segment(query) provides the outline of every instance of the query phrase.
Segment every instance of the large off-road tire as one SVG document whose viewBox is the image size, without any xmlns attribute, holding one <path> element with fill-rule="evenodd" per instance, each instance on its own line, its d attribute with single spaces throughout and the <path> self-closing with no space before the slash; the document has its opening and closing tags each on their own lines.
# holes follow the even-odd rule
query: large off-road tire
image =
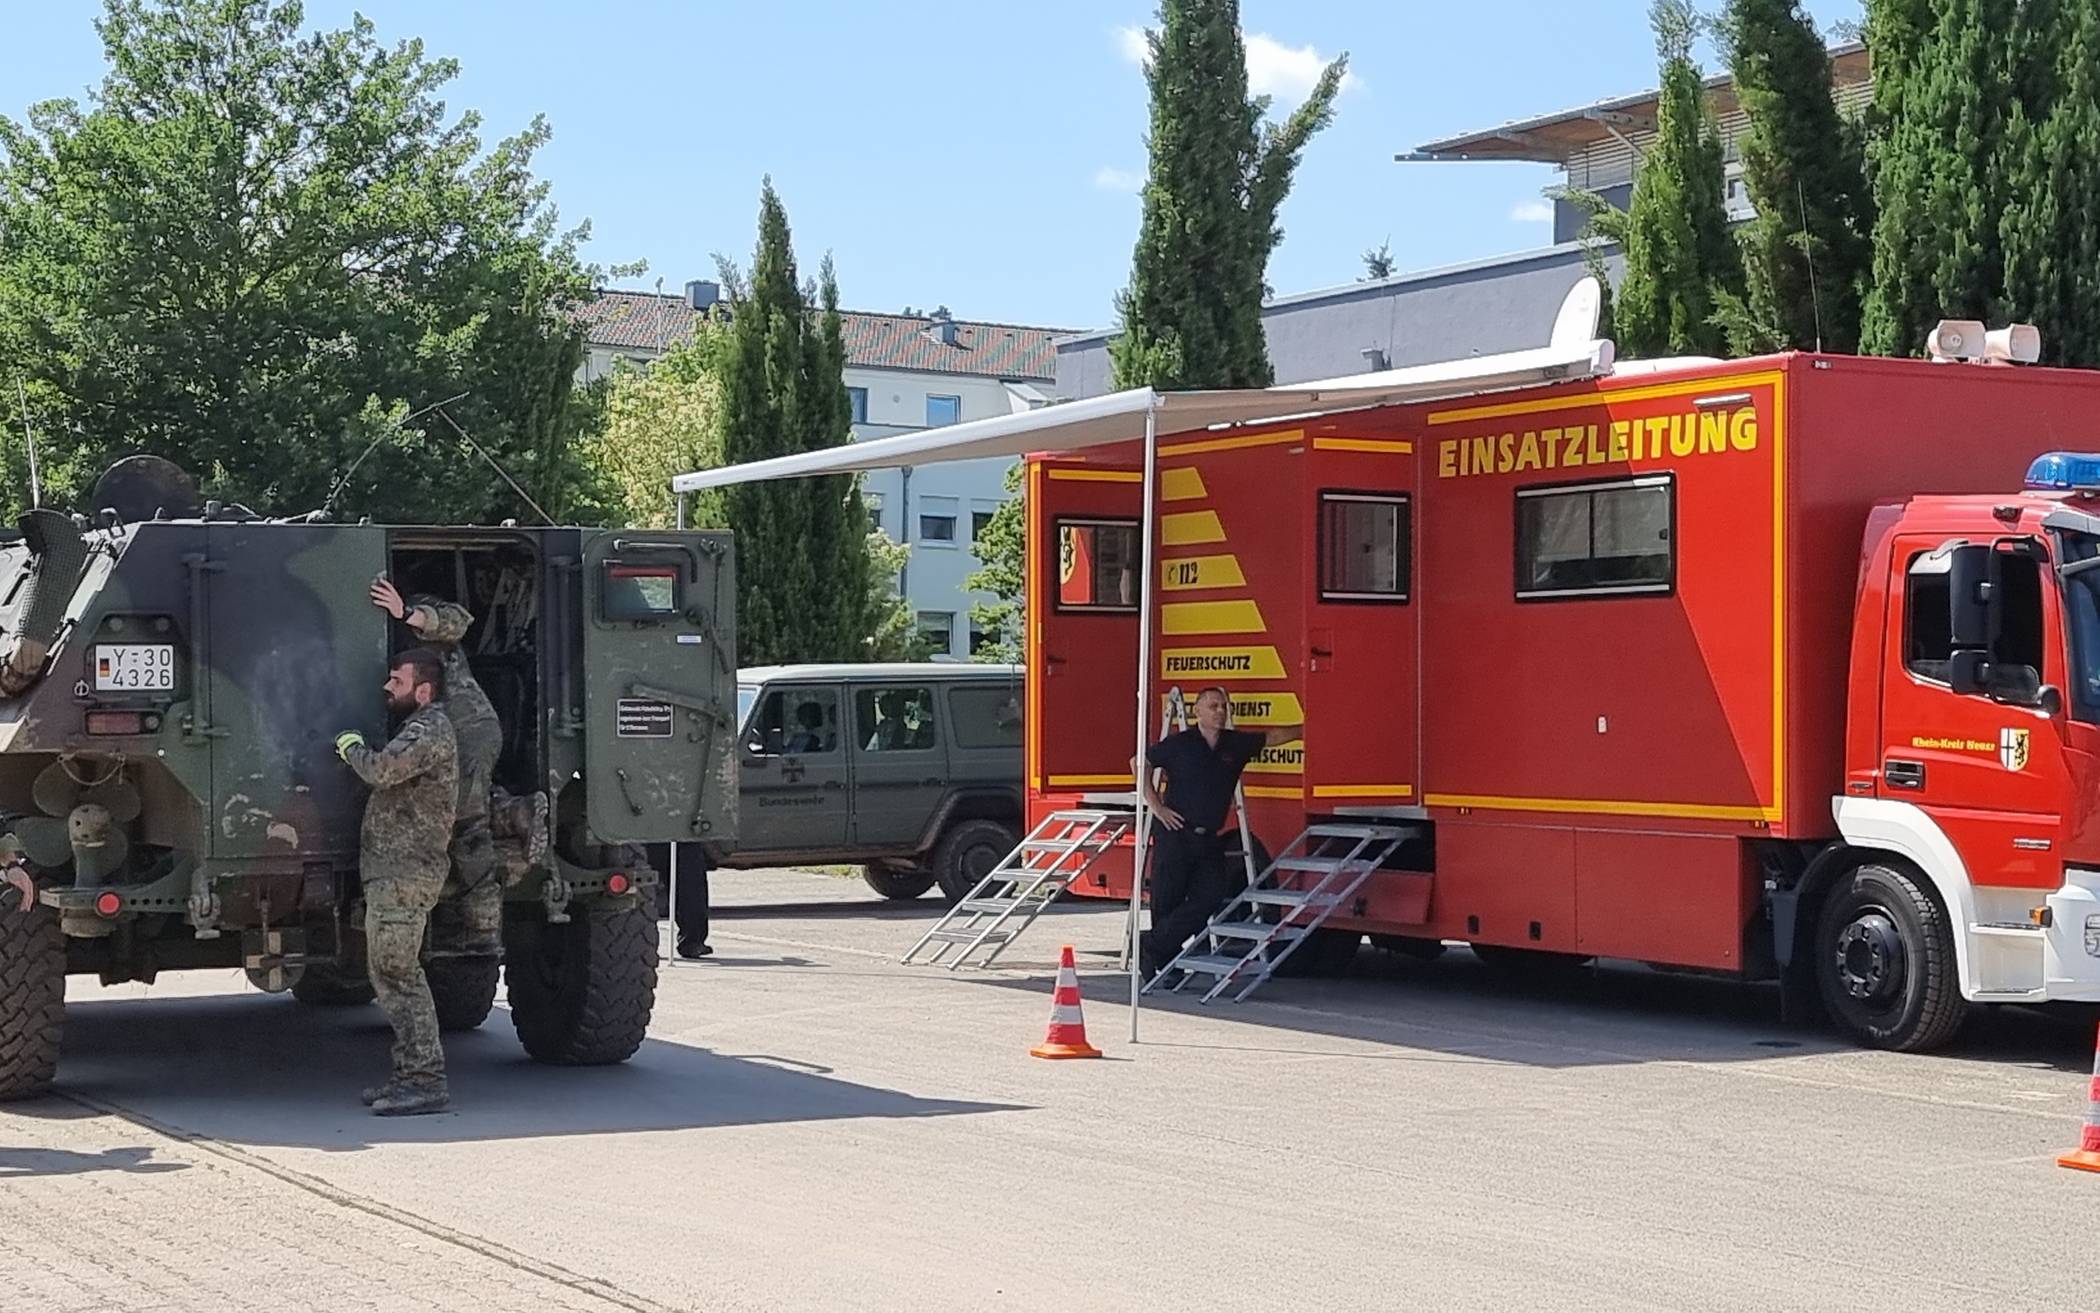
<svg viewBox="0 0 2100 1313">
<path fill-rule="evenodd" d="M 492 1009 L 500 977 L 501 961 L 494 957 L 435 958 L 425 963 L 425 971 L 441 1031 L 449 1032 L 475 1029 L 484 1022 Z"/>
<path fill-rule="evenodd" d="M 1016 847 L 1021 837 L 1011 825 L 995 820 L 976 819 L 960 822 L 950 827 L 942 837 L 934 853 L 932 869 L 944 896 L 951 902 L 960 901 Z"/>
<path fill-rule="evenodd" d="M 334 963 L 309 963 L 290 987 L 292 996 L 302 1004 L 325 1007 L 355 1006 L 372 1003 L 377 995 L 368 979 L 361 975 L 347 975 Z"/>
<path fill-rule="evenodd" d="M 1820 994 L 1831 1017 L 1852 1038 L 1869 1047 L 1916 1052 L 1939 1048 L 1953 1039 L 1968 1014 L 1957 980 L 1953 931 L 1945 910 L 1912 873 L 1895 865 L 1868 864 L 1855 869 L 1828 893 L 1816 928 L 1815 963 Z"/>
<path fill-rule="evenodd" d="M 863 878 L 870 888 L 886 899 L 907 901 L 919 898 L 936 884 L 936 875 L 926 869 L 890 867 L 869 864 L 863 867 Z"/>
<path fill-rule="evenodd" d="M 523 1048 L 538 1061 L 563 1065 L 601 1065 L 624 1061 L 641 1047 L 652 1011 L 657 979 L 658 922 L 637 898 L 572 904 L 568 923 L 525 921 L 511 925 L 505 968 L 510 1013 Z"/>
<path fill-rule="evenodd" d="M 9 900 L 0 907 L 0 1100 L 20 1099 L 44 1093 L 53 1082 L 59 1056 L 64 1009 L 65 943 L 54 909 L 38 905 L 22 913 Z"/>
</svg>

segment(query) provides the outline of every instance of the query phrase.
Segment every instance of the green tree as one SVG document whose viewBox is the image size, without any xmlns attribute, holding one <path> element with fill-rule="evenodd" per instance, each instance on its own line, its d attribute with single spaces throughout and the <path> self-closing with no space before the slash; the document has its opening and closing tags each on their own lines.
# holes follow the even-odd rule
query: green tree
<svg viewBox="0 0 2100 1313">
<path fill-rule="evenodd" d="M 2100 8 L 2091 3 L 2027 0 L 2014 28 L 2015 86 L 2021 100 L 2011 108 L 2004 147 L 2008 190 L 1999 229 L 2005 259 L 2005 317 L 2035 323 L 2041 330 L 2046 360 L 2083 367 L 2100 366 L 2100 75 Z"/>
<path fill-rule="evenodd" d="M 891 539 L 882 529 L 869 530 L 866 540 L 870 579 L 867 659 L 875 661 L 919 661 L 931 656 L 931 646 L 919 629 L 909 602 L 899 593 L 898 582 L 909 561 L 911 547 Z"/>
<path fill-rule="evenodd" d="M 1159 29 L 1148 33 L 1146 76 L 1150 90 L 1149 168 L 1129 289 L 1118 299 L 1123 331 L 1111 347 L 1118 389 L 1149 385 L 1163 389 L 1263 387 L 1273 382 L 1260 316 L 1268 257 L 1282 237 L 1276 217 L 1308 139 L 1330 121 L 1346 67 L 1346 54 L 1325 68 L 1308 98 L 1279 125 L 1267 121 L 1268 97 L 1250 98 L 1237 0 L 1161 0 Z"/>
<path fill-rule="evenodd" d="M 1717 296 L 1740 292 L 1740 260 L 1726 220 L 1722 144 L 1704 100 L 1701 76 L 1690 55 L 1698 21 L 1687 0 L 1655 0 L 1650 12 L 1662 68 L 1656 140 L 1641 163 L 1626 215 L 1600 215 L 1599 227 L 1625 250 L 1625 273 L 1613 303 L 1618 344 L 1630 355 L 1719 354 L 1726 348 L 1725 333 L 1715 321 Z"/>
<path fill-rule="evenodd" d="M 679 473 L 713 468 L 721 464 L 719 359 L 729 333 L 718 321 L 696 318 L 693 337 L 672 347 L 645 368 L 621 367 L 607 380 L 603 422 L 586 443 L 585 458 L 608 479 L 618 495 L 622 522 L 639 527 L 668 528 L 676 522 L 676 498 L 668 481 Z M 722 490 L 709 490 L 688 497 L 688 524 L 696 529 L 728 526 Z"/>
<path fill-rule="evenodd" d="M 1749 127 L 1740 144 L 1744 181 L 1758 216 L 1739 231 L 1745 286 L 1743 296 L 1724 289 L 1718 298 L 1732 349 L 1741 354 L 1789 348 L 1854 352 L 1859 340 L 1860 300 L 1871 261 L 1871 201 L 1865 179 L 1862 134 L 1837 110 L 1827 47 L 1798 0 L 1731 0 L 1722 22 L 1723 43 Z"/>
<path fill-rule="evenodd" d="M 1021 660 L 1025 578 L 1025 466 L 1017 464 L 1006 473 L 1004 485 L 1009 497 L 993 513 L 984 529 L 976 535 L 972 548 L 981 565 L 964 580 L 968 590 L 991 593 L 993 600 L 973 602 L 969 615 L 972 624 L 988 636 L 985 645 L 972 655 L 975 660 L 1010 664 Z"/>
<path fill-rule="evenodd" d="M 850 438 L 850 403 L 843 379 L 845 352 L 834 271 L 827 258 L 815 289 L 799 284 L 787 215 L 769 179 L 762 188 L 757 245 L 748 277 L 724 260 L 722 276 L 731 322 L 720 356 L 719 446 L 723 463 L 736 464 L 831 448 Z M 875 622 L 868 552 L 868 519 L 855 478 L 835 475 L 737 484 L 723 498 L 728 523 L 738 536 L 739 656 L 749 663 L 866 659 Z"/>
<path fill-rule="evenodd" d="M 1876 104 L 1868 160 L 1878 212 L 1873 229 L 1872 282 L 1863 313 L 1862 350 L 1877 354 L 1917 354 L 1931 325 L 1943 317 L 1996 319 L 2004 308 L 2004 249 L 2000 226 L 2010 199 L 2031 196 L 2030 188 L 2006 176 L 2008 162 L 2032 161 L 2032 119 L 2015 97 L 2013 32 L 2018 0 L 1870 0 L 1865 28 L 1874 63 Z"/>
<path fill-rule="evenodd" d="M 107 463 L 131 452 L 157 453 L 193 470 L 209 493 L 282 513 L 319 507 L 342 477 L 336 510 L 404 520 L 482 520 L 533 514 L 472 448 L 478 442 L 555 517 L 593 518 L 603 512 L 602 489 L 577 451 L 596 406 L 574 383 L 584 344 L 572 311 L 592 281 L 575 252 L 585 230 L 562 232 L 529 165 L 550 134 L 543 120 L 484 152 L 474 114 L 449 118 L 439 94 L 458 69 L 411 41 L 385 48 L 362 17 L 343 30 L 304 34 L 297 0 L 108 0 L 98 26 L 109 68 L 86 105 L 63 99 L 33 106 L 24 124 L 0 119 L 0 347 L 10 373 L 0 425 L 20 431 L 17 396 L 26 392 L 44 455 L 47 500 L 73 504 Z"/>
</svg>

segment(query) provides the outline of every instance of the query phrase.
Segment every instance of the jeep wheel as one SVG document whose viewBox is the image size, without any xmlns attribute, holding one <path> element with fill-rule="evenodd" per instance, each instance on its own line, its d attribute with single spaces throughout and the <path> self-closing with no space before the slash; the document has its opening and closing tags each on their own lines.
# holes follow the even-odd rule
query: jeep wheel
<svg viewBox="0 0 2100 1313">
<path fill-rule="evenodd" d="M 38 1096 L 52 1085 L 58 1060 L 64 1011 L 65 943 L 56 912 L 40 904 L 22 912 L 9 905 L 0 907 L 0 1100 Z"/>
<path fill-rule="evenodd" d="M 480 1026 L 491 1011 L 500 976 L 501 960 L 493 957 L 435 958 L 424 965 L 441 1032 L 470 1030 Z"/>
<path fill-rule="evenodd" d="M 1817 975 L 1824 1004 L 1841 1028 L 1863 1045 L 1902 1051 L 1925 1051 L 1943 1046 L 1955 1036 L 1968 1012 L 1956 982 L 1953 935 L 1946 915 L 1935 898 L 1904 870 L 1879 864 L 1862 866 L 1841 881 L 1826 899 L 1815 936 Z"/>
<path fill-rule="evenodd" d="M 1019 836 L 1012 826 L 998 821 L 979 819 L 962 822 L 950 828 L 943 836 L 934 854 L 932 869 L 944 896 L 952 903 L 966 897 L 1018 844 Z"/>
<path fill-rule="evenodd" d="M 870 888 L 886 899 L 905 901 L 917 899 L 934 886 L 937 877 L 930 871 L 918 868 L 890 867 L 869 864 L 863 867 L 863 878 Z"/>
<path fill-rule="evenodd" d="M 510 925 L 505 968 L 511 1017 L 523 1047 L 537 1061 L 563 1065 L 600 1065 L 625 1061 L 641 1046 L 652 1011 L 657 980 L 658 922 L 637 898 L 572 903 L 568 923 L 529 921 Z"/>
<path fill-rule="evenodd" d="M 375 990 L 364 976 L 346 974 L 336 963 L 308 963 L 291 987 L 291 994 L 299 1002 L 310 1006 L 333 1007 L 362 1005 L 375 1001 Z"/>
</svg>

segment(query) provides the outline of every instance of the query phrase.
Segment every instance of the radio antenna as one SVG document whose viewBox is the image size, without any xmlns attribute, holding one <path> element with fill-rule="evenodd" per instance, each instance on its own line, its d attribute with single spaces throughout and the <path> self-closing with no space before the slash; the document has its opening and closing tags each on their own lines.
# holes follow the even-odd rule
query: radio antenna
<svg viewBox="0 0 2100 1313">
<path fill-rule="evenodd" d="M 1815 330 L 1815 350 L 1819 355 L 1823 350 L 1823 333 L 1820 308 L 1820 301 L 1813 254 L 1814 236 L 1809 230 L 1805 202 L 1805 186 L 1797 174 L 1797 196 L 1802 224 L 1802 243 L 1810 284 L 1812 314 Z"/>
<path fill-rule="evenodd" d="M 26 396 L 26 388 L 19 373 L 16 378 L 20 416 L 24 431 L 33 508 L 40 508 L 40 476 L 38 454 Z"/>
</svg>

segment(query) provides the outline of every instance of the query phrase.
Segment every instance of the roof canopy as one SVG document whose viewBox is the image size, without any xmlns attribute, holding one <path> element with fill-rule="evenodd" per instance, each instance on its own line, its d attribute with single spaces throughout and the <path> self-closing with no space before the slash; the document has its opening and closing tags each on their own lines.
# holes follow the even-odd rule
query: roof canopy
<svg viewBox="0 0 2100 1313">
<path fill-rule="evenodd" d="M 1596 377 L 1611 372 L 1614 355 L 1612 342 L 1594 338 L 1595 305 L 1579 341 L 1557 329 L 1555 345 L 1268 389 L 1160 393 L 1148 388 L 1046 406 L 1039 409 L 739 465 L 677 475 L 670 484 L 680 494 L 753 481 L 867 471 L 984 458 L 1016 458 L 1027 454 L 1065 452 L 1128 441 L 1144 436 L 1144 415 L 1152 414 L 1158 438 L 1231 426 L 1316 417 L 1369 407 L 1449 399 L 1552 382 Z"/>
</svg>

